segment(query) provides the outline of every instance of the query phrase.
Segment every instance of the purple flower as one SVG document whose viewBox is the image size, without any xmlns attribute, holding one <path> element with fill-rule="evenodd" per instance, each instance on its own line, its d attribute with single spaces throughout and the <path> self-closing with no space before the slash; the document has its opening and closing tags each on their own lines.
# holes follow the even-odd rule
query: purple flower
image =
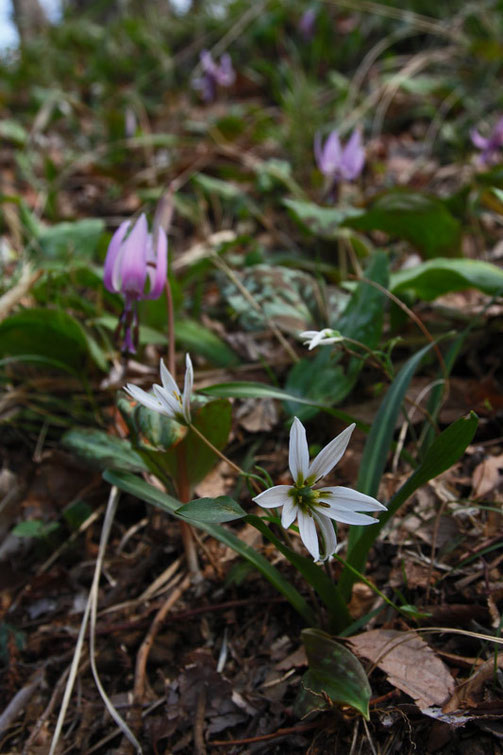
<svg viewBox="0 0 503 755">
<path fill-rule="evenodd" d="M 470 131 L 470 136 L 473 144 L 482 151 L 479 158 L 480 162 L 488 166 L 496 164 L 500 162 L 500 148 L 503 147 L 503 117 L 497 121 L 488 138 L 483 137 L 475 128 Z"/>
<path fill-rule="evenodd" d="M 298 31 L 303 38 L 305 42 L 310 42 L 314 36 L 317 14 L 317 10 L 314 6 L 306 10 L 302 15 L 297 26 Z"/>
<path fill-rule="evenodd" d="M 344 180 L 351 181 L 358 177 L 362 171 L 365 160 L 365 153 L 361 143 L 361 135 L 359 130 L 355 129 L 346 145 L 342 148 L 338 134 L 335 130 L 330 133 L 324 145 L 322 145 L 321 136 L 317 133 L 314 140 L 314 151 L 317 165 L 319 169 L 326 177 L 330 179 L 332 184 Z"/>
<path fill-rule="evenodd" d="M 216 96 L 217 86 L 226 87 L 232 86 L 235 80 L 235 72 L 233 68 L 231 59 L 229 54 L 225 54 L 221 57 L 219 65 L 214 61 L 210 52 L 205 50 L 200 53 L 200 62 L 202 71 L 202 75 L 193 79 L 193 86 L 196 90 L 200 91 L 204 101 L 209 102 L 214 100 Z"/>
<path fill-rule="evenodd" d="M 106 256 L 104 270 L 104 284 L 108 291 L 122 294 L 125 300 L 124 309 L 118 324 L 117 333 L 123 332 L 122 352 L 134 354 L 138 343 L 138 319 L 137 304 L 140 299 L 157 299 L 162 293 L 167 275 L 167 237 L 163 228 L 159 225 L 153 234 L 149 234 L 145 215 L 141 214 L 136 222 L 126 221 L 121 224 L 111 239 Z"/>
</svg>

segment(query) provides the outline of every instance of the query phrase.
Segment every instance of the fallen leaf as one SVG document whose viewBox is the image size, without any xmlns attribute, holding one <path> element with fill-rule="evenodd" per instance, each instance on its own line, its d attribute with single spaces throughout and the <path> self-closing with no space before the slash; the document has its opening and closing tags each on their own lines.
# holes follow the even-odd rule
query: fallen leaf
<svg viewBox="0 0 503 755">
<path fill-rule="evenodd" d="M 483 498 L 497 487 L 503 482 L 503 455 L 497 456 L 490 456 L 485 459 L 474 469 L 472 481 L 473 487 L 473 494 L 474 498 Z"/>
<path fill-rule="evenodd" d="M 443 713 L 452 713 L 461 709 L 472 708 L 476 708 L 480 700 L 485 684 L 494 678 L 495 672 L 495 660 L 492 656 L 480 666 L 473 674 L 470 678 L 458 686 L 451 698 L 443 708 Z M 499 669 L 503 668 L 503 655 L 498 653 L 497 662 L 497 666 Z"/>
<path fill-rule="evenodd" d="M 446 666 L 419 635 L 391 630 L 378 629 L 366 632 L 349 639 L 350 644 L 355 653 L 373 662 L 388 675 L 388 682 L 412 697 L 420 709 L 442 704 L 454 692 L 454 681 Z"/>
</svg>

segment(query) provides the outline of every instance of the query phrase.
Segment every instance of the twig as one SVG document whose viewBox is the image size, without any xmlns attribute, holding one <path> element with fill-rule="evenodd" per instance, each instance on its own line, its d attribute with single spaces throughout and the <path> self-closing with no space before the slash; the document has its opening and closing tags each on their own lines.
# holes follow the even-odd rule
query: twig
<svg viewBox="0 0 503 755">
<path fill-rule="evenodd" d="M 0 734 L 7 730 L 11 724 L 16 718 L 29 701 L 40 684 L 43 677 L 43 671 L 40 667 L 34 673 L 26 685 L 16 693 L 8 705 L 0 715 Z"/>
<path fill-rule="evenodd" d="M 21 276 L 17 283 L 0 298 L 0 321 L 6 318 L 11 310 L 29 291 L 34 284 L 42 275 L 44 271 L 40 270 L 34 272 L 29 264 L 25 263 L 21 271 Z"/>
<path fill-rule="evenodd" d="M 206 709 L 207 693 L 207 689 L 204 683 L 198 693 L 196 712 L 193 729 L 194 743 L 194 749 L 195 755 L 206 755 L 206 749 L 204 741 L 204 722 Z"/>
<path fill-rule="evenodd" d="M 211 746 L 228 746 L 230 747 L 249 744 L 271 740 L 283 737 L 287 735 L 300 733 L 321 727 L 322 724 L 319 720 L 308 723 L 290 727 L 279 729 L 275 732 L 259 736 L 240 739 L 228 740 L 214 740 L 207 743 Z"/>
</svg>

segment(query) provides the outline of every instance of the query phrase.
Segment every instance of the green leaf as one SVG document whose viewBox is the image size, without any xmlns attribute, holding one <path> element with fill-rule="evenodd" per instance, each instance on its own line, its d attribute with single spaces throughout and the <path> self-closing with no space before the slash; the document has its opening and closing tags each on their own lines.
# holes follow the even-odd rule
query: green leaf
<svg viewBox="0 0 503 755">
<path fill-rule="evenodd" d="M 107 468 L 120 469 L 130 471 L 148 471 L 148 467 L 144 463 L 141 458 L 131 447 L 129 441 L 108 434 L 101 430 L 89 428 L 73 428 L 65 433 L 60 441 L 63 447 L 92 464 L 102 469 Z"/>
<path fill-rule="evenodd" d="M 433 344 L 429 343 L 408 360 L 397 375 L 385 396 L 373 423 L 364 448 L 358 480 L 358 491 L 376 497 L 379 485 L 391 446 L 394 432 L 403 401 L 412 377 L 426 354 L 432 348 Z"/>
<path fill-rule="evenodd" d="M 459 459 L 473 439 L 478 423 L 478 416 L 472 411 L 469 416 L 461 418 L 449 426 L 435 439 L 427 451 L 422 463 L 396 493 L 388 504 L 387 511 L 380 513 L 377 524 L 367 528 L 359 527 L 352 528 L 348 548 L 347 561 L 356 569 L 362 572 L 370 548 L 384 526 L 400 507 L 416 490 L 448 469 Z M 355 579 L 349 570 L 345 569 L 342 574 L 339 583 L 342 594 L 348 598 Z"/>
<path fill-rule="evenodd" d="M 345 398 L 354 386 L 364 362 L 359 357 L 352 357 L 346 369 L 337 364 L 340 357 L 330 347 L 319 347 L 314 357 L 301 359 L 291 368 L 286 385 L 288 391 L 293 394 L 311 398 L 313 403 L 337 404 Z M 361 342 L 371 348 L 375 348 L 379 343 L 382 331 L 384 305 L 386 301 L 385 295 L 379 290 L 362 280 L 357 286 L 340 318 L 336 322 L 336 328 L 345 336 Z M 372 257 L 365 271 L 365 277 L 386 288 L 388 284 L 388 258 L 384 252 L 376 252 Z M 314 415 L 316 411 L 301 409 L 297 402 L 287 402 L 286 406 L 289 413 L 305 420 Z M 353 350 L 359 349 L 352 346 Z"/>
<path fill-rule="evenodd" d="M 381 230 L 392 236 L 408 240 L 428 258 L 444 255 L 455 256 L 459 254 L 461 233 L 460 223 L 453 217 L 443 202 L 437 198 L 403 189 L 395 189 L 383 194 L 360 216 L 348 219 L 344 224 L 354 229 L 366 231 Z"/>
<path fill-rule="evenodd" d="M 101 235 L 105 229 L 104 220 L 97 218 L 88 218 L 73 222 L 64 222 L 43 229 L 37 237 L 43 253 L 42 260 L 37 255 L 37 262 L 44 262 L 57 260 L 64 261 L 71 259 L 73 263 L 84 259 L 90 260 L 96 249 Z"/>
<path fill-rule="evenodd" d="M 310 628 L 302 631 L 301 636 L 305 647 L 309 665 L 309 669 L 301 680 L 301 687 L 295 703 L 295 714 L 302 718 L 314 711 L 328 710 L 336 704 L 350 705 L 358 711 L 368 720 L 371 689 L 365 672 L 359 660 L 345 647 L 320 630 Z"/>
<path fill-rule="evenodd" d="M 123 391 L 119 391 L 117 398 L 117 407 L 127 425 L 133 439 L 133 444 L 140 449 L 150 451 L 158 451 L 163 452 L 179 443 L 185 436 L 187 431 L 185 426 L 168 417 L 139 404 Z"/>
<path fill-rule="evenodd" d="M 0 325 L 0 357 L 23 355 L 37 355 L 60 362 L 74 369 L 81 370 L 84 366 L 90 353 L 86 335 L 80 324 L 70 315 L 61 310 L 40 308 L 24 309 L 5 319 Z"/>
<path fill-rule="evenodd" d="M 235 551 L 266 577 L 273 587 L 289 601 L 292 606 L 304 619 L 307 623 L 314 624 L 315 618 L 312 610 L 303 597 L 277 569 L 268 562 L 266 558 L 249 546 L 230 531 L 217 524 L 194 520 L 193 524 Z M 115 485 L 122 490 L 163 510 L 168 512 L 177 518 L 186 520 L 177 513 L 181 505 L 179 501 L 154 487 L 138 477 L 127 473 L 105 470 L 104 477 L 110 484 Z"/>
<path fill-rule="evenodd" d="M 12 142 L 21 147 L 25 146 L 29 136 L 24 127 L 16 121 L 4 118 L 0 122 L 0 138 Z"/>
<path fill-rule="evenodd" d="M 394 274 L 391 279 L 391 289 L 394 294 L 398 295 L 406 291 L 411 293 L 419 299 L 430 301 L 446 293 L 463 290 L 470 288 L 475 288 L 489 295 L 497 295 L 503 293 L 503 270 L 495 265 L 485 261 L 469 259 L 459 259 L 453 260 L 442 258 L 437 258 Z"/>
<path fill-rule="evenodd" d="M 344 207 L 323 207 L 311 202 L 298 200 L 286 199 L 282 202 L 289 210 L 294 219 L 298 221 L 301 226 L 314 235 L 323 238 L 334 239 L 340 235 L 338 232 L 342 223 L 349 218 L 357 218 L 364 213 L 362 210 L 350 206 Z"/>
<path fill-rule="evenodd" d="M 297 553 L 286 545 L 278 538 L 274 534 L 263 519 L 255 515 L 248 515 L 245 520 L 251 524 L 265 536 L 290 562 L 298 572 L 302 574 L 308 583 L 313 587 L 328 610 L 331 631 L 340 632 L 352 621 L 346 605 L 340 595 L 338 588 L 324 570 L 311 559 Z"/>
<path fill-rule="evenodd" d="M 164 461 L 169 474 L 176 480 L 180 474 L 179 465 L 183 463 L 186 467 L 186 475 L 190 485 L 195 486 L 208 474 L 215 464 L 218 457 L 208 446 L 190 427 L 188 432 L 180 443 L 173 449 L 169 449 L 164 456 Z M 193 414 L 192 423 L 208 441 L 220 451 L 224 448 L 228 439 L 232 421 L 232 408 L 229 401 L 222 399 L 216 399 L 203 406 Z"/>
<path fill-rule="evenodd" d="M 177 510 L 177 514 L 192 521 L 209 522 L 217 523 L 231 521 L 245 517 L 246 513 L 244 510 L 235 500 L 228 496 L 221 496 L 216 498 L 203 498 L 194 500 L 183 505 Z"/>
<path fill-rule="evenodd" d="M 223 341 L 214 333 L 197 322 L 189 319 L 179 319 L 176 324 L 176 341 L 188 351 L 198 354 L 206 359 L 212 364 L 219 367 L 230 367 L 238 365 L 240 361 L 236 353 Z"/>
</svg>

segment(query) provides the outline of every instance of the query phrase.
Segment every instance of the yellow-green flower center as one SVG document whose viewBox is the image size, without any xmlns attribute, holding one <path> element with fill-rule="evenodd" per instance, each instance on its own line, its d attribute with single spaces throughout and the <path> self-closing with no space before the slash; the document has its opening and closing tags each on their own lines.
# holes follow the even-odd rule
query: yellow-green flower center
<svg viewBox="0 0 503 755">
<path fill-rule="evenodd" d="M 319 492 L 313 489 L 303 481 L 303 482 L 297 484 L 290 489 L 289 494 L 294 500 L 295 504 L 305 513 L 310 513 L 318 501 L 319 496 Z"/>
</svg>

